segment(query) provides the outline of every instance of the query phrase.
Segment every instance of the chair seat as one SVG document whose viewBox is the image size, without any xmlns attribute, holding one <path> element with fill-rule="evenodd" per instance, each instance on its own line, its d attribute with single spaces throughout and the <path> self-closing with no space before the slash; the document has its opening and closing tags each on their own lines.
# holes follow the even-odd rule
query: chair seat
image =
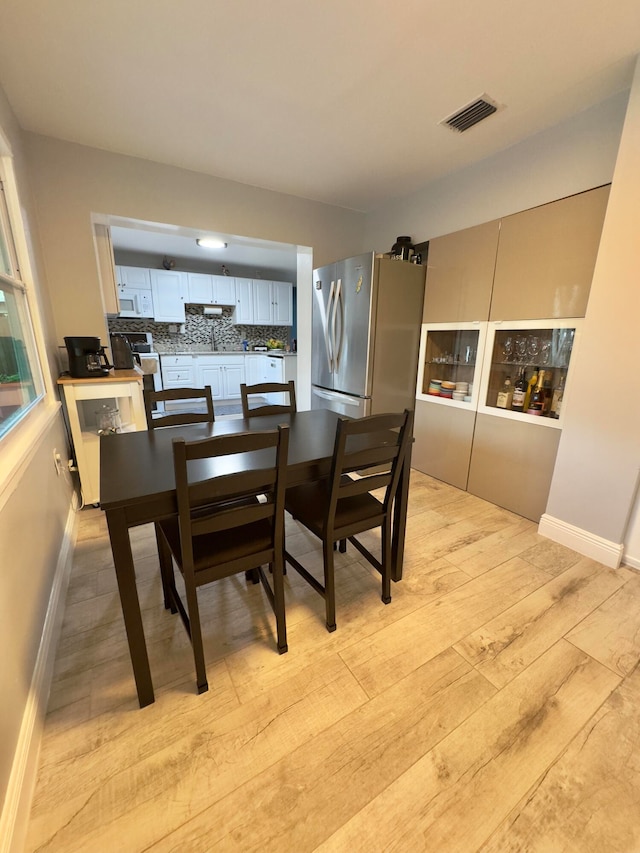
<svg viewBox="0 0 640 853">
<path fill-rule="evenodd" d="M 287 489 L 284 507 L 292 516 L 300 521 L 318 537 L 322 539 L 324 528 L 327 503 L 329 499 L 329 482 L 325 480 Z M 334 529 L 337 533 L 347 530 L 351 532 L 341 535 L 351 535 L 381 523 L 384 516 L 383 504 L 368 493 L 338 499 L 334 522 Z"/>
<path fill-rule="evenodd" d="M 272 550 L 272 537 L 271 524 L 267 519 L 240 528 L 230 529 L 193 537 L 193 552 L 195 573 L 231 564 L 236 561 L 258 553 Z M 163 532 L 174 554 L 180 554 L 180 539 L 178 518 L 170 518 L 160 522 Z M 226 572 L 221 572 L 220 577 L 226 576 Z"/>
<path fill-rule="evenodd" d="M 327 630 L 336 631 L 335 606 L 334 548 L 345 553 L 348 541 L 380 573 L 382 581 L 381 598 L 386 605 L 391 601 L 391 582 L 393 505 L 411 434 L 412 413 L 406 410 L 402 413 L 373 415 L 358 419 L 340 418 L 337 423 L 331 472 L 327 478 L 312 484 L 293 487 L 286 491 L 285 508 L 292 516 L 322 541 L 324 585 L 297 558 L 285 550 L 285 559 L 325 600 Z M 380 527 L 380 560 L 357 537 L 364 532 Z"/>
</svg>

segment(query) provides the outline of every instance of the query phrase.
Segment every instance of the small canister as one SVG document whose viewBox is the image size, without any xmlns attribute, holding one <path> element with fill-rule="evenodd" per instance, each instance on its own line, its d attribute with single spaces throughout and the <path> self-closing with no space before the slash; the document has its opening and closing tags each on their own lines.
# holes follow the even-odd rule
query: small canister
<svg viewBox="0 0 640 853">
<path fill-rule="evenodd" d="M 410 236 L 398 236 L 391 250 L 391 258 L 397 260 L 409 261 L 413 253 L 414 247 Z"/>
</svg>

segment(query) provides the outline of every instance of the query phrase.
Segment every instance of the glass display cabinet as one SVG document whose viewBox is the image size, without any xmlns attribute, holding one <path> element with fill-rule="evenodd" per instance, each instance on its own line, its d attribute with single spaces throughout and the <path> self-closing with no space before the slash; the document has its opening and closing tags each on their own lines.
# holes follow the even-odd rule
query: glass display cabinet
<svg viewBox="0 0 640 853">
<path fill-rule="evenodd" d="M 422 324 L 417 389 L 417 398 L 438 404 L 469 409 L 476 409 L 478 403 L 479 385 L 479 372 L 483 356 L 487 324 L 478 322 L 452 324 Z"/>
<path fill-rule="evenodd" d="M 512 417 L 557 428 L 561 425 L 562 411 L 572 355 L 579 335 L 580 319 L 499 322 L 488 323 L 487 340 L 479 390 L 479 411 L 500 416 Z"/>
</svg>

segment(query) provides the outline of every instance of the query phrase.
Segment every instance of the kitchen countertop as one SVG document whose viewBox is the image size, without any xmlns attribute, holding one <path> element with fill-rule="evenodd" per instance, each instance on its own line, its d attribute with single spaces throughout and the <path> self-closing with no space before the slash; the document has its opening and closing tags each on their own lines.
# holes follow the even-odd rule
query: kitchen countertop
<svg viewBox="0 0 640 853">
<path fill-rule="evenodd" d="M 286 352 L 275 352 L 271 351 L 263 352 L 236 350 L 229 350 L 225 351 L 219 350 L 213 350 L 206 348 L 194 348 L 190 349 L 170 351 L 156 350 L 160 356 L 166 356 L 211 355 L 216 356 L 245 355 L 265 355 L 273 357 L 295 357 L 298 353 Z"/>
<path fill-rule="evenodd" d="M 117 382 L 127 382 L 136 381 L 142 383 L 143 379 L 143 372 L 135 365 L 133 369 L 111 369 L 107 375 L 103 375 L 83 378 L 77 377 L 73 377 L 68 374 L 64 374 L 58 377 L 57 384 L 61 385 L 86 384 L 107 384 Z"/>
</svg>

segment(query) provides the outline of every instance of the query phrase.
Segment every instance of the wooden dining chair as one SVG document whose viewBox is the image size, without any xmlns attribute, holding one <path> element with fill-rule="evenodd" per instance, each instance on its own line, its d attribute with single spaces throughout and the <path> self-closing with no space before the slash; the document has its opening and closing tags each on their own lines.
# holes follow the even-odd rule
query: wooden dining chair
<svg viewBox="0 0 640 853">
<path fill-rule="evenodd" d="M 382 600 L 386 605 L 391 601 L 390 583 L 391 577 L 392 507 L 399 485 L 402 466 L 412 437 L 413 413 L 407 410 L 400 414 L 380 414 L 353 420 L 341 418 L 337 425 L 330 478 L 316 482 L 287 489 L 286 510 L 323 542 L 324 583 L 320 583 L 297 559 L 285 551 L 285 560 L 325 599 L 327 628 L 330 632 L 336 630 L 335 607 L 334 552 L 336 543 L 340 543 L 340 551 L 346 551 L 346 541 L 351 542 L 382 576 Z M 357 539 L 356 534 L 381 527 L 381 552 L 379 560 Z M 382 496 L 371 493 L 383 489 Z"/>
<path fill-rule="evenodd" d="M 147 426 L 149 430 L 161 427 L 199 423 L 214 422 L 214 410 L 210 385 L 200 389 L 194 388 L 179 388 L 159 390 L 144 389 L 143 393 Z M 154 405 L 159 402 L 179 404 L 183 401 L 186 406 L 193 406 L 195 401 L 203 401 L 206 406 L 206 412 L 187 411 L 184 407 L 175 412 L 154 413 Z"/>
<path fill-rule="evenodd" d="M 207 386 L 201 389 L 188 387 L 160 390 L 144 389 L 143 394 L 147 426 L 150 431 L 159 428 L 188 425 L 198 423 L 213 423 L 215 419 L 211 389 Z M 165 609 L 172 609 L 168 588 L 167 565 L 161 562 L 160 566 Z M 154 405 L 160 402 L 178 404 L 178 410 L 172 413 L 154 413 Z M 196 401 L 204 402 L 206 406 L 206 412 L 195 412 L 179 407 L 180 402 L 184 402 L 186 407 L 193 406 Z M 154 528 L 159 552 L 161 547 L 159 526 L 157 521 Z"/>
<path fill-rule="evenodd" d="M 284 504 L 289 427 L 283 424 L 275 430 L 232 434 L 189 442 L 180 437 L 173 439 L 173 447 L 178 515 L 159 522 L 159 559 L 165 566 L 172 612 L 179 612 L 192 643 L 199 694 L 208 689 L 197 594 L 197 589 L 205 584 L 243 572 L 258 575 L 275 614 L 278 653 L 286 653 L 287 645 L 283 579 L 284 556 Z M 182 573 L 186 596 L 186 608 L 176 588 L 172 557 Z M 267 563 L 272 572 L 273 588 L 262 568 Z M 207 476 L 211 464 L 215 465 L 215 476 Z M 227 464 L 224 457 L 234 457 Z"/>
<path fill-rule="evenodd" d="M 295 382 L 292 380 L 285 383 L 261 383 L 252 385 L 240 384 L 243 416 L 244 418 L 296 412 Z M 262 403 L 266 394 L 277 393 L 287 395 L 288 403 L 276 404 Z M 261 402 L 256 405 L 256 398 Z"/>
</svg>

